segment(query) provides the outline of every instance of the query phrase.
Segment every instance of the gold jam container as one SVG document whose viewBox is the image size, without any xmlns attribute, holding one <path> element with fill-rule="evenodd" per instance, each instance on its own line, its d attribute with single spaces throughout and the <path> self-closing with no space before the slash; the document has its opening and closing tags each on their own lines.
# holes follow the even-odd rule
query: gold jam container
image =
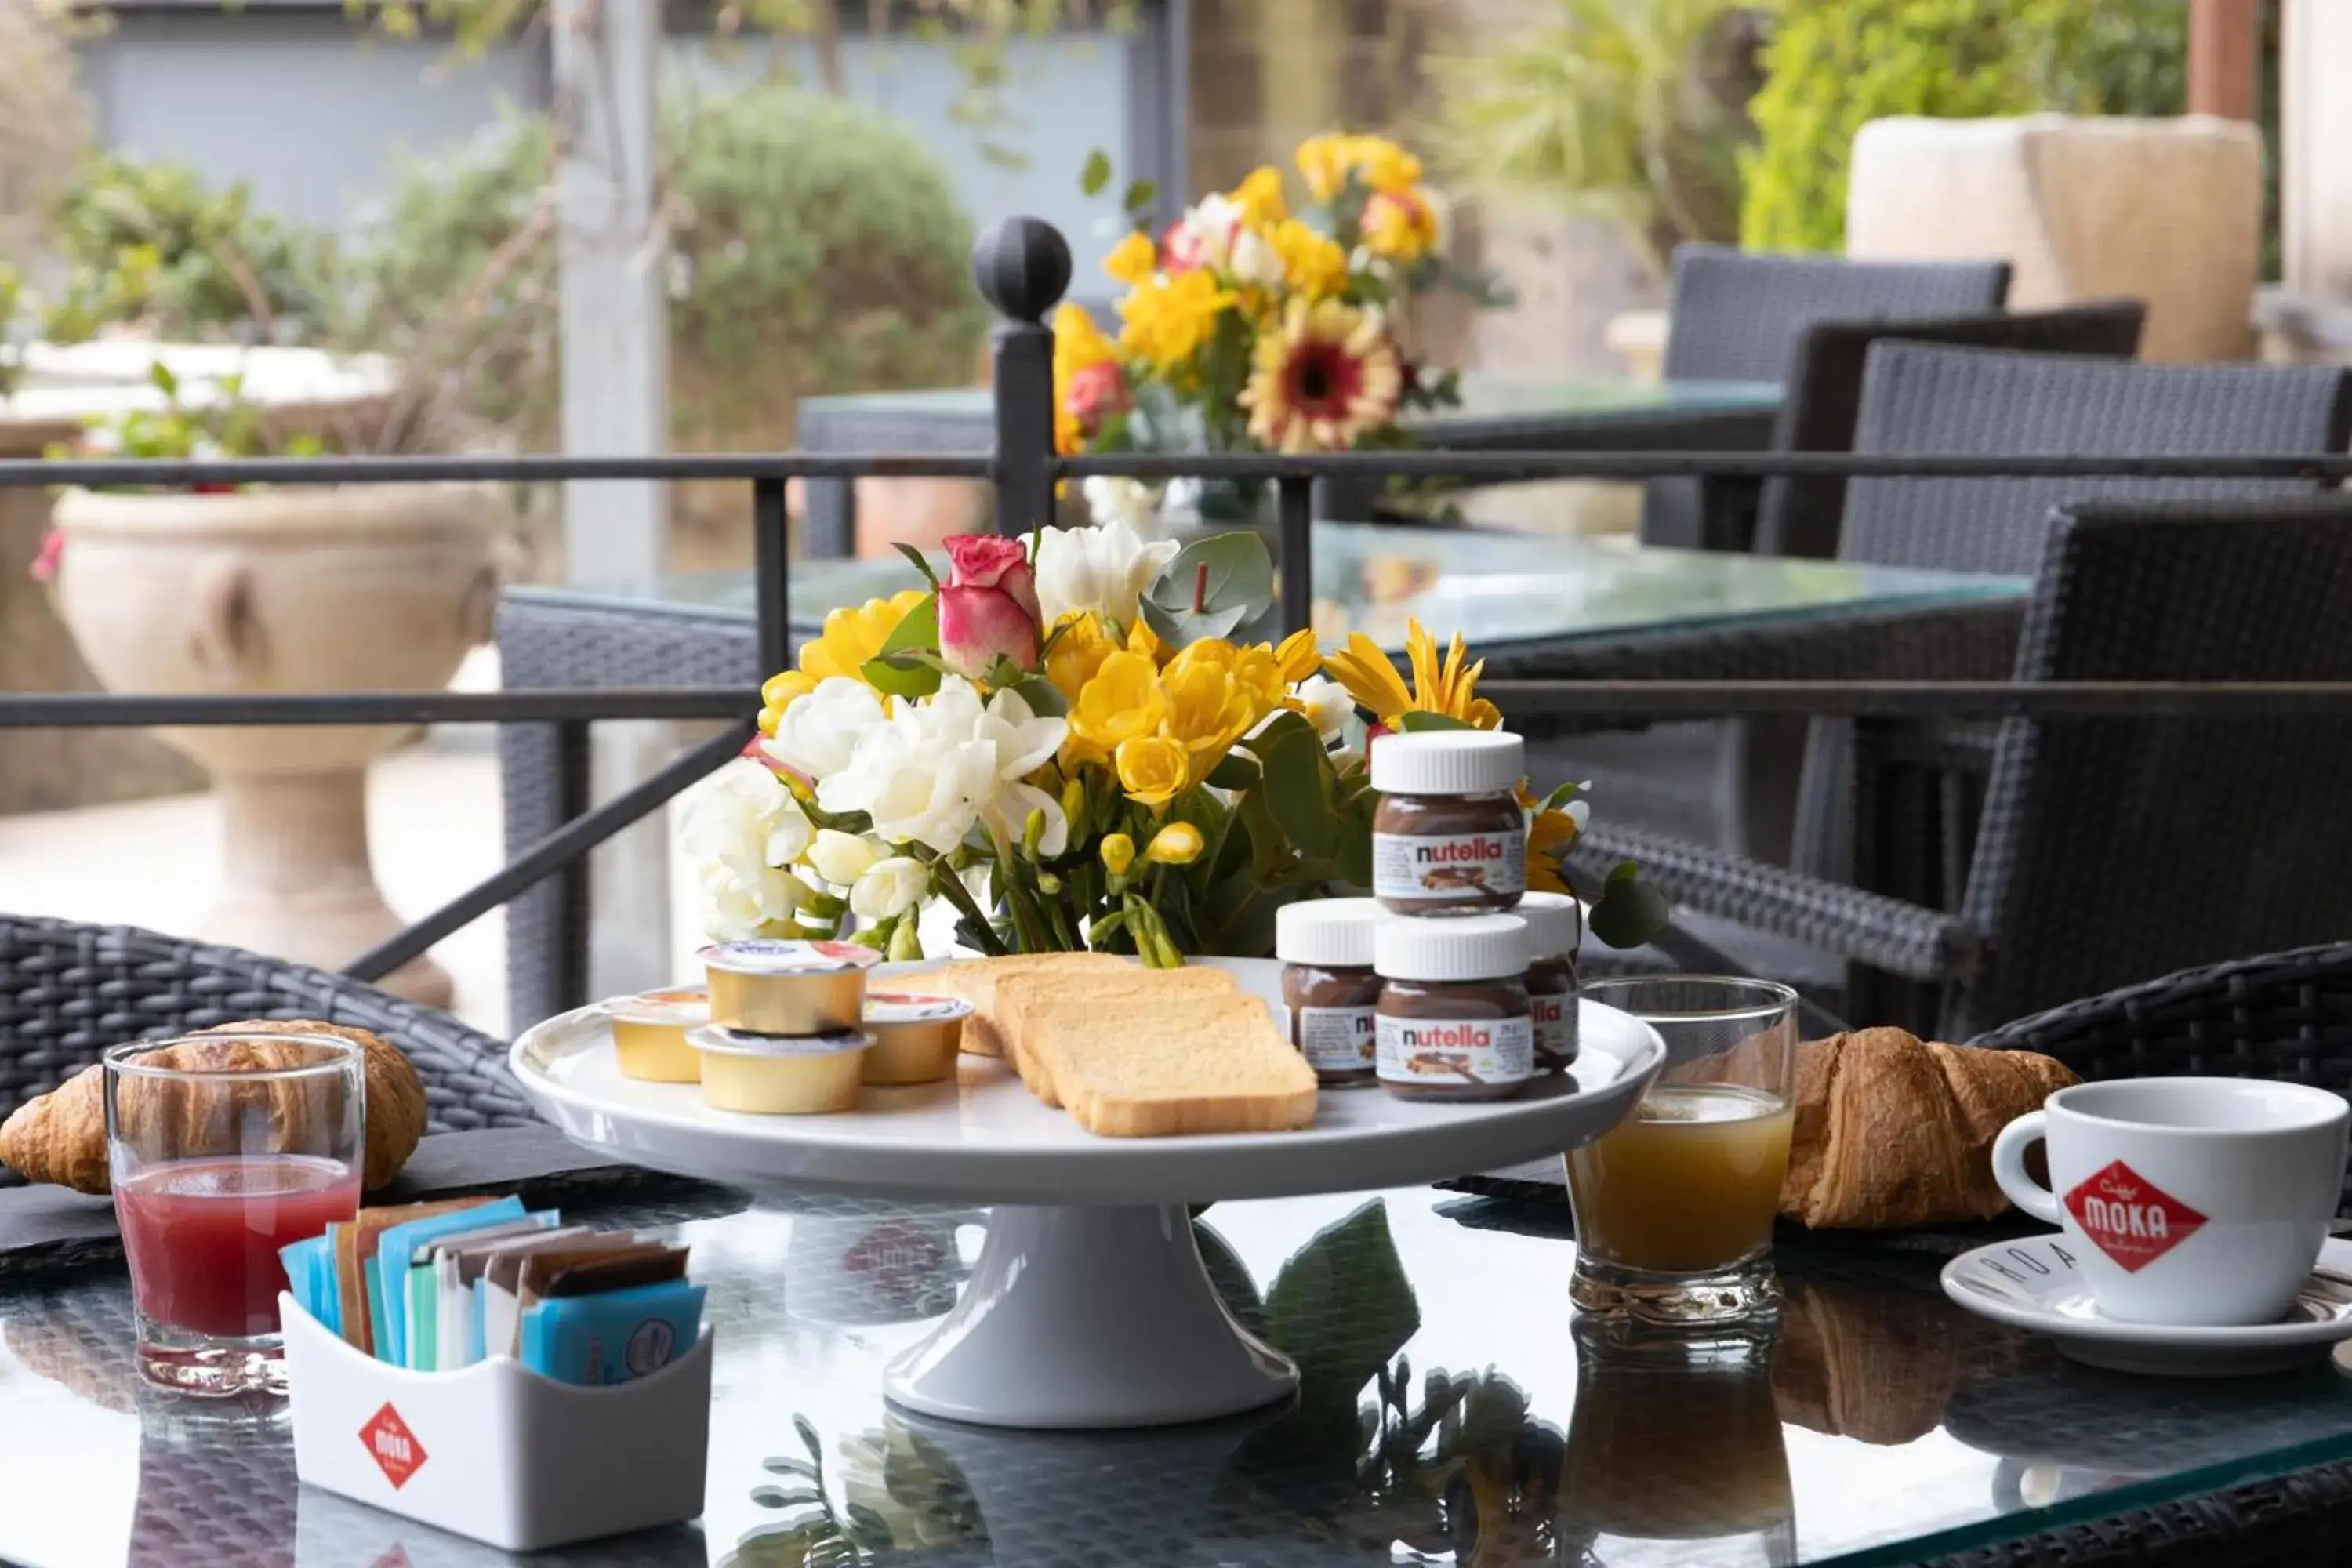
<svg viewBox="0 0 2352 1568">
<path fill-rule="evenodd" d="M 700 1074 L 699 1059 L 687 1039 L 688 1031 L 709 1023 L 708 994 L 702 987 L 656 990 L 608 1002 L 604 1007 L 614 1039 L 618 1067 L 624 1077 L 646 1081 L 678 1083 L 698 1082 Z"/>
<path fill-rule="evenodd" d="M 780 1036 L 814 1036 L 861 1027 L 866 971 L 880 960 L 875 950 L 851 942 L 756 939 L 708 946 L 700 952 L 709 983 L 710 1022 L 722 1028 Z"/>
<path fill-rule="evenodd" d="M 864 1082 L 874 1085 L 908 1085 L 936 1081 L 953 1076 L 964 1020 L 974 1011 L 971 1003 L 962 999 L 890 992 L 869 992 L 865 1000 L 864 1026 L 876 1041 L 864 1060 Z"/>
<path fill-rule="evenodd" d="M 863 1062 L 873 1037 L 855 1030 L 805 1036 L 767 1036 L 709 1026 L 691 1031 L 688 1040 L 699 1056 L 701 1085 L 706 1102 L 718 1110 L 761 1114 L 823 1114 L 854 1110 L 857 1101 Z"/>
</svg>

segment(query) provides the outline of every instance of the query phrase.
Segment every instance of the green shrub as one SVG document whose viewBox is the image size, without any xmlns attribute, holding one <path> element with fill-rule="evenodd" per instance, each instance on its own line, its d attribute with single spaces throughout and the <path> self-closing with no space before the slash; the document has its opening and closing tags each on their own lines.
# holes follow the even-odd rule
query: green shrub
<svg viewBox="0 0 2352 1568">
<path fill-rule="evenodd" d="M 914 135 L 866 110 L 782 84 L 665 103 L 665 188 L 673 261 L 670 280 L 674 421 L 683 442 L 751 423 L 780 441 L 793 402 L 807 394 L 968 381 L 985 317 L 967 275 L 971 229 L 940 167 Z M 351 347 L 383 351 L 440 374 L 464 413 L 542 437 L 554 413 L 557 286 L 551 138 L 545 122 L 512 115 L 461 153 L 404 166 L 381 224 L 352 259 L 352 310 L 344 335 Z"/>
<path fill-rule="evenodd" d="M 1759 140 L 1743 157 L 1742 243 L 1759 249 L 1835 250 L 1843 246 L 1849 161 L 1853 136 L 1867 121 L 1891 116 L 1996 117 L 2050 110 L 2077 113 L 2158 114 L 2179 112 L 2184 94 L 2185 12 L 2182 0 L 1781 0 L 1779 23 L 1765 53 L 1767 82 L 1748 106 Z"/>
</svg>

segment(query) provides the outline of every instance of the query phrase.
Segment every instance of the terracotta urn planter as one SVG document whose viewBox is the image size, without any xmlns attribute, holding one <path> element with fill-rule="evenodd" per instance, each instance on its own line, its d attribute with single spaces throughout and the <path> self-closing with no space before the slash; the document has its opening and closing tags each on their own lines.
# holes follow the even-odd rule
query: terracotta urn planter
<svg viewBox="0 0 2352 1568">
<path fill-rule="evenodd" d="M 65 541 L 55 586 L 56 605 L 89 665 L 109 690 L 140 693 L 269 693 L 442 689 L 469 647 L 486 639 L 498 591 L 491 545 L 499 505 L 492 491 L 461 484 L 267 489 L 219 494 L 65 491 L 53 514 Z M 165 728 L 160 736 L 212 773 L 221 800 L 224 851 L 220 890 L 200 932 L 208 938 L 332 969 L 394 933 L 404 924 L 384 901 L 369 862 L 366 804 L 367 765 L 404 733 L 399 726 Z M 404 995 L 446 1007 L 451 982 L 437 965 L 420 958 L 382 982 Z"/>
</svg>

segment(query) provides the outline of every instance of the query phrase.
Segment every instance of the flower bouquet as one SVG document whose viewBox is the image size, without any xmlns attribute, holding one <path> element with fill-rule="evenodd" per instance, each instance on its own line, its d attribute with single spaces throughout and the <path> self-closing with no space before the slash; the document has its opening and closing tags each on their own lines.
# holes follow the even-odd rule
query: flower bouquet
<svg viewBox="0 0 2352 1568">
<path fill-rule="evenodd" d="M 1458 404 L 1458 377 L 1432 372 L 1407 353 L 1395 330 L 1398 307 L 1412 296 L 1447 284 L 1489 304 L 1499 297 L 1490 280 L 1450 274 L 1443 262 L 1444 209 L 1412 153 L 1375 135 L 1319 135 L 1301 144 L 1295 159 L 1309 201 L 1294 214 L 1280 169 L 1264 165 L 1229 192 L 1209 195 L 1156 237 L 1139 226 L 1119 241 L 1103 265 L 1127 290 L 1116 306 L 1121 325 L 1115 340 L 1080 306 L 1065 302 L 1055 316 L 1055 438 L 1062 453 L 1171 450 L 1322 452 L 1403 444 L 1401 413 Z M 1149 497 L 1136 481 L 1096 479 L 1086 489 L 1097 514 L 1132 516 Z M 1109 182 L 1108 162 L 1097 153 L 1086 174 L 1090 195 Z M 1128 213 L 1139 224 L 1153 193 L 1144 185 L 1129 189 Z"/>
<path fill-rule="evenodd" d="M 684 827 L 711 938 L 846 936 L 902 960 L 924 955 L 921 913 L 938 900 L 953 906 L 955 941 L 984 954 L 1095 948 L 1171 967 L 1190 954 L 1269 955 L 1281 903 L 1370 885 L 1371 812 L 1367 749 L 1391 730 L 1500 725 L 1458 636 L 1444 656 L 1417 623 L 1411 631 L 1411 682 L 1360 633 L 1328 658 L 1304 630 L 1276 642 L 1235 639 L 1267 613 L 1274 576 L 1265 544 L 1246 532 L 1150 543 L 1117 522 L 1017 538 L 950 537 L 945 582 L 919 552 L 906 549 L 930 585 L 834 612 L 793 668 L 767 681 L 758 739 L 691 796 Z M 1562 891 L 1560 858 L 1575 843 L 1588 812 L 1573 784 L 1522 798 L 1529 813 L 1528 886 Z M 1625 867 L 1593 912 L 1595 933 L 1622 946 L 1646 939 L 1662 911 Z"/>
</svg>

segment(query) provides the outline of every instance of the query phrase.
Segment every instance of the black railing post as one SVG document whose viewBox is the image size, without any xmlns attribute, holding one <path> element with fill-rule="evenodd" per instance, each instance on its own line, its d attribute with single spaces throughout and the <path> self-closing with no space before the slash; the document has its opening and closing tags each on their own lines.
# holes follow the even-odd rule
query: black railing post
<svg viewBox="0 0 2352 1568">
<path fill-rule="evenodd" d="M 1311 623 L 1313 595 L 1312 548 L 1313 480 L 1300 477 L 1278 479 L 1279 555 L 1277 560 L 1283 631 L 1287 634 L 1307 628 Z"/>
<path fill-rule="evenodd" d="M 790 629 L 788 522 L 785 501 L 785 482 L 782 477 L 758 479 L 753 481 L 755 595 L 760 672 L 762 679 L 790 667 L 793 654 Z"/>
<path fill-rule="evenodd" d="M 1052 521 L 1055 477 L 1053 332 L 1044 322 L 1069 285 L 1072 262 L 1066 241 L 1051 225 L 1034 217 L 1014 216 L 1000 220 L 979 237 L 971 257 L 976 287 L 1003 318 L 992 333 L 995 440 L 993 458 L 994 528 L 999 534 L 1022 534 Z"/>
</svg>

